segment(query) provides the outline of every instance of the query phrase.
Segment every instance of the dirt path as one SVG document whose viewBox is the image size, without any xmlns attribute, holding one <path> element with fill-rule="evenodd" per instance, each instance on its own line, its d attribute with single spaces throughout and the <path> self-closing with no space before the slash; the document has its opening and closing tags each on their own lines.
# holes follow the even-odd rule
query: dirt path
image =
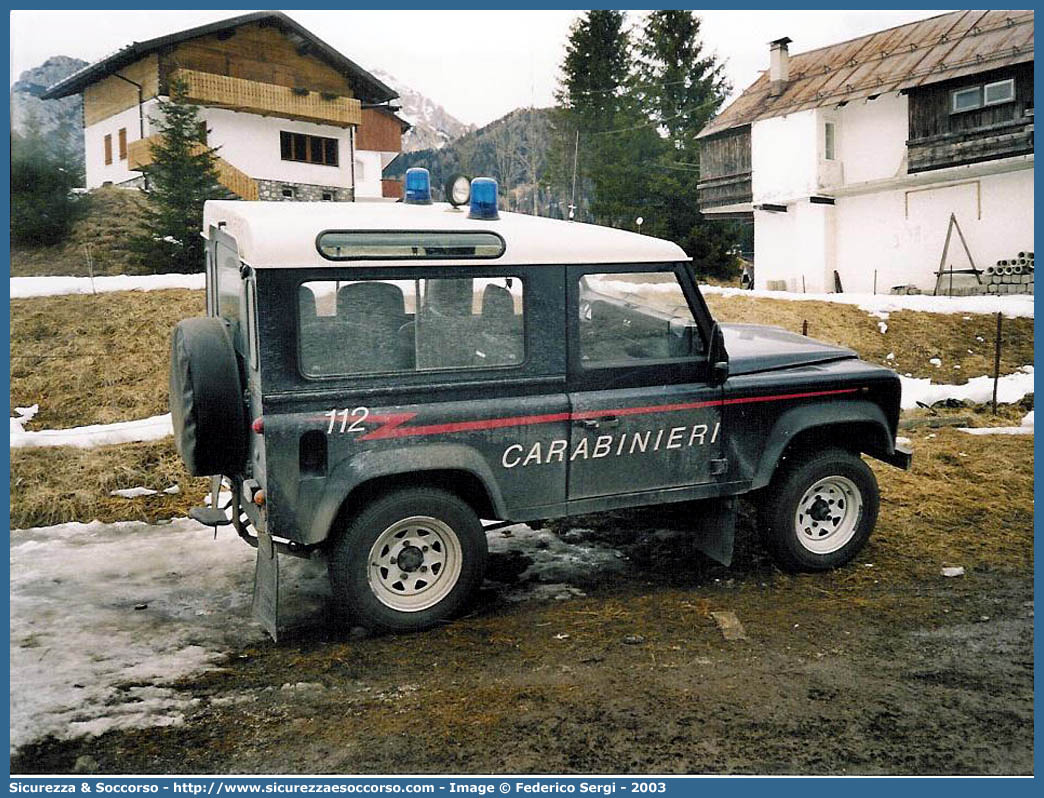
<svg viewBox="0 0 1044 798">
<path fill-rule="evenodd" d="M 875 464 L 882 491 L 882 514 L 868 548 L 848 567 L 825 574 L 788 576 L 773 568 L 757 540 L 749 508 L 743 509 L 732 568 L 718 566 L 691 549 L 685 526 L 699 505 L 679 505 L 576 518 L 537 533 L 524 526 L 492 533 L 490 578 L 469 614 L 448 626 L 419 635 L 350 640 L 329 636 L 324 607 L 328 590 L 316 563 L 286 563 L 287 632 L 278 645 L 263 639 L 247 619 L 250 549 L 178 524 L 134 529 L 102 524 L 90 537 L 79 529 L 27 530 L 12 536 L 12 607 L 20 608 L 11 666 L 27 661 L 16 697 L 46 699 L 35 713 L 19 713 L 27 742 L 12 756 L 12 773 L 70 773 L 81 755 L 102 773 L 630 773 L 1029 774 L 1033 767 L 1033 441 L 1015 436 L 979 437 L 942 429 L 914 431 L 917 455 L 910 473 Z M 231 652 L 215 669 L 171 683 L 155 674 L 194 672 L 165 666 L 164 654 Z M 67 740 L 39 736 L 81 722 L 108 723 L 132 715 L 140 705 L 146 726 Z M 747 641 L 726 641 L 711 614 L 732 610 L 746 629 Z M 177 712 L 163 728 L 148 711 L 150 700 Z M 90 706 L 54 690 L 95 687 Z M 129 646 L 119 647 L 124 637 L 145 649 L 152 677 Z M 963 565 L 965 576 L 945 579 L 941 567 Z M 85 621 L 70 620 L 68 594 Z"/>
<path fill-rule="evenodd" d="M 511 606 L 499 590 L 486 590 L 471 616 L 425 635 L 331 642 L 317 626 L 298 626 L 289 641 L 250 648 L 230 657 L 224 668 L 179 686 L 199 700 L 181 727 L 120 732 L 70 742 L 44 741 L 25 748 L 13 759 L 12 772 L 68 772 L 83 753 L 95 758 L 102 773 L 630 772 L 637 773 L 1032 773 L 1032 582 L 1026 577 L 983 570 L 961 579 L 869 586 L 854 595 L 837 594 L 844 575 L 783 578 L 749 550 L 753 565 L 741 574 L 661 550 L 635 572 L 593 589 L 587 598 Z M 708 612 L 734 610 L 750 640 L 726 642 Z M 668 570 L 669 587 L 644 584 Z"/>
</svg>

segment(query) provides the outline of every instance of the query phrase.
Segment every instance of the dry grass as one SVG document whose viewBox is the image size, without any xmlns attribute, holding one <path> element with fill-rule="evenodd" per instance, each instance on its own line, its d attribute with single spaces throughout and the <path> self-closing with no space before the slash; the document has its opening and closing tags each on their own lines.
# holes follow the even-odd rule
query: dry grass
<svg viewBox="0 0 1044 798">
<path fill-rule="evenodd" d="M 945 383 L 962 383 L 973 377 L 992 373 L 996 325 L 995 316 L 980 314 L 939 314 L 911 311 L 892 312 L 886 322 L 888 331 L 882 335 L 878 326 L 879 319 L 854 306 L 814 301 L 788 301 L 756 297 L 707 295 L 706 300 L 714 317 L 720 321 L 770 324 L 801 333 L 803 321 L 808 321 L 808 335 L 820 340 L 853 348 L 865 360 L 889 366 L 901 373 Z M 1007 374 L 1033 361 L 1034 339 L 1033 318 L 1017 318 L 1003 321 L 1001 373 Z M 942 367 L 934 367 L 928 359 L 941 358 Z M 884 359 L 890 352 L 895 354 L 894 361 Z"/>
<path fill-rule="evenodd" d="M 872 556 L 880 559 L 882 566 L 892 571 L 907 570 L 922 576 L 937 575 L 943 565 L 960 565 L 968 569 L 993 569 L 1032 573 L 1033 556 L 1034 478 L 1033 436 L 972 436 L 953 429 L 919 430 L 911 436 L 915 452 L 913 467 L 908 473 L 871 461 L 880 483 L 882 495 L 881 519 L 873 541 Z"/>
<path fill-rule="evenodd" d="M 62 275 L 85 276 L 89 274 L 84 246 L 90 244 L 95 275 L 122 274 L 140 274 L 170 271 L 162 265 L 144 263 L 129 247 L 130 239 L 141 232 L 141 222 L 145 199 L 139 190 L 108 187 L 90 191 L 88 211 L 84 217 L 76 222 L 67 241 L 56 246 L 36 248 L 12 247 L 10 264 L 11 276 Z"/>
<path fill-rule="evenodd" d="M 133 420 L 166 412 L 170 332 L 178 320 L 204 313 L 204 293 L 181 290 L 61 296 L 11 301 L 11 406 L 40 405 L 40 411 L 31 424 L 32 429 L 63 428 L 88 424 Z"/>
<path fill-rule="evenodd" d="M 209 489 L 208 479 L 189 477 L 174 448 L 172 438 L 157 442 L 118 445 L 87 449 L 65 447 L 11 450 L 10 477 L 11 506 L 10 521 L 12 528 L 23 528 L 75 521 L 157 520 L 186 515 L 191 506 L 200 505 Z M 181 492 L 129 499 L 111 496 L 109 491 L 140 486 L 160 491 L 176 483 Z"/>
</svg>

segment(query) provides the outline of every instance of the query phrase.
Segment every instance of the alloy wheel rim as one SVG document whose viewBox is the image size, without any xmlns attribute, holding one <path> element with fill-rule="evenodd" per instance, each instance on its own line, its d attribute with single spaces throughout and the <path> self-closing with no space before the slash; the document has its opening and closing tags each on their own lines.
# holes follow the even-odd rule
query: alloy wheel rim
<svg viewBox="0 0 1044 798">
<path fill-rule="evenodd" d="M 448 524 L 429 516 L 413 516 L 398 521 L 386 528 L 377 538 L 369 552 L 367 571 L 370 589 L 380 602 L 391 609 L 401 612 L 417 612 L 430 608 L 444 599 L 454 588 L 459 580 L 462 564 L 462 548 L 458 536 Z"/>
<path fill-rule="evenodd" d="M 821 479 L 808 488 L 798 503 L 794 517 L 794 526 L 797 539 L 801 546 L 811 553 L 823 555 L 838 551 L 851 541 L 855 534 L 862 512 L 863 503 L 861 493 L 853 481 L 843 476 L 835 475 Z"/>
</svg>

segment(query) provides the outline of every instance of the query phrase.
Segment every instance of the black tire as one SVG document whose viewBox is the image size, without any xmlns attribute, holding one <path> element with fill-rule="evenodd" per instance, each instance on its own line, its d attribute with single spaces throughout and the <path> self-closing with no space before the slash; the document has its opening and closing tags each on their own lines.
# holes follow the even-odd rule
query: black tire
<svg viewBox="0 0 1044 798">
<path fill-rule="evenodd" d="M 839 447 L 791 457 L 778 469 L 772 481 L 762 494 L 758 503 L 760 529 L 763 540 L 781 568 L 790 571 L 823 571 L 843 566 L 852 560 L 865 546 L 876 523 L 879 507 L 879 490 L 874 474 L 858 455 Z"/>
<path fill-rule="evenodd" d="M 243 469 L 247 448 L 247 423 L 239 365 L 225 320 L 209 317 L 183 320 L 175 327 L 172 338 L 169 391 L 169 400 L 176 447 L 191 475 L 200 476 L 240 473 Z"/>
<path fill-rule="evenodd" d="M 488 545 L 481 523 L 470 506 L 453 494 L 430 487 L 392 491 L 370 502 L 351 520 L 335 540 L 329 553 L 329 574 L 335 605 L 350 625 L 391 632 L 418 632 L 451 619 L 462 609 L 484 577 Z M 407 527 L 404 535 L 398 535 L 400 525 Z"/>
</svg>

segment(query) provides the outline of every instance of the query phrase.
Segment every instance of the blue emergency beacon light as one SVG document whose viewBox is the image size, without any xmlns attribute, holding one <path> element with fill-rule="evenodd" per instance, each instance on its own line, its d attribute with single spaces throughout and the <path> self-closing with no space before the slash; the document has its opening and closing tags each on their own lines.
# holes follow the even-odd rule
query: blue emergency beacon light
<svg viewBox="0 0 1044 798">
<path fill-rule="evenodd" d="M 495 179 L 484 177 L 478 177 L 471 180 L 471 190 L 470 207 L 468 219 L 494 220 L 499 218 L 497 205 L 498 197 L 498 185 Z"/>
<path fill-rule="evenodd" d="M 425 168 L 415 167 L 406 170 L 404 181 L 404 202 L 410 204 L 422 204 L 426 205 L 432 203 L 429 171 Z"/>
</svg>

